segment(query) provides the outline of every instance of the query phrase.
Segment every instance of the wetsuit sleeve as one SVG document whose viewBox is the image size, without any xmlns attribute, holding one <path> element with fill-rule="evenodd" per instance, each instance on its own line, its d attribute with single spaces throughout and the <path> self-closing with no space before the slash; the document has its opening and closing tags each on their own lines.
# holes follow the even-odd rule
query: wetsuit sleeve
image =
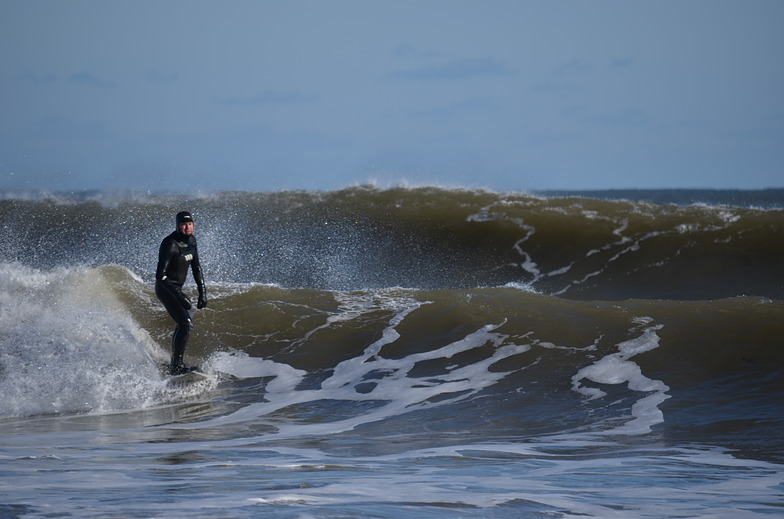
<svg viewBox="0 0 784 519">
<path fill-rule="evenodd" d="M 203 275 L 199 259 L 198 252 L 194 253 L 194 258 L 191 264 L 192 273 L 195 281 L 197 285 L 198 289 L 200 295 L 206 295 L 206 290 L 204 282 Z"/>
<path fill-rule="evenodd" d="M 206 293 L 206 289 L 198 251 L 198 247 L 194 245 L 194 257 L 191 263 L 191 268 L 195 283 L 196 283 L 199 295 L 198 307 L 201 308 L 205 307 L 207 298 Z"/>
<path fill-rule="evenodd" d="M 167 238 L 162 241 L 159 251 L 158 260 L 155 278 L 157 282 L 166 281 L 167 272 L 170 270 L 170 263 L 175 256 L 173 248 L 176 246 L 172 239 Z"/>
</svg>

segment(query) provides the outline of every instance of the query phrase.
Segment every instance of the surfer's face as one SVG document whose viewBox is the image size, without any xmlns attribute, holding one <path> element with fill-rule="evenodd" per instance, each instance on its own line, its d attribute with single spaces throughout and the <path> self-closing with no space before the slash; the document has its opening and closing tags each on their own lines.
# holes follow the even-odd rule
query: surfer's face
<svg viewBox="0 0 784 519">
<path fill-rule="evenodd" d="M 178 224 L 178 229 L 180 233 L 186 235 L 190 235 L 193 233 L 194 227 L 194 223 L 191 221 L 186 221 Z"/>
</svg>

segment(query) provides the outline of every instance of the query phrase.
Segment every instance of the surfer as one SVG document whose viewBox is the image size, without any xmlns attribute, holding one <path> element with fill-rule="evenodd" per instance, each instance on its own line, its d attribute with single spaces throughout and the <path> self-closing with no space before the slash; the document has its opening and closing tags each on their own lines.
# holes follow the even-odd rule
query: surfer
<svg viewBox="0 0 784 519">
<path fill-rule="evenodd" d="M 163 239 L 160 247 L 155 279 L 155 293 L 176 324 L 172 339 L 172 354 L 170 375 L 179 375 L 193 370 L 183 365 L 183 358 L 192 326 L 191 316 L 189 312 L 192 308 L 192 303 L 182 290 L 190 266 L 199 294 L 196 308 L 201 309 L 207 306 L 206 290 L 201 269 L 195 236 L 193 235 L 194 221 L 190 212 L 184 211 L 176 214 L 176 230 Z"/>
</svg>

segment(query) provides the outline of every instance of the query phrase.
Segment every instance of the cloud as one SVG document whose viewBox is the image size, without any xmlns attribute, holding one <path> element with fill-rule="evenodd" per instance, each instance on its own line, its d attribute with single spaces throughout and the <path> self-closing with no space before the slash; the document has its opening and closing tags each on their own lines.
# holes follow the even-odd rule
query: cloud
<svg viewBox="0 0 784 519">
<path fill-rule="evenodd" d="M 409 59 L 411 58 L 416 59 L 437 59 L 445 55 L 441 52 L 435 51 L 424 51 L 419 49 L 419 48 L 409 44 L 400 44 L 395 50 L 395 56 L 400 58 Z"/>
<path fill-rule="evenodd" d="M 631 58 L 616 58 L 611 60 L 610 69 L 614 70 L 623 69 L 627 69 L 631 68 L 634 62 Z"/>
<path fill-rule="evenodd" d="M 68 82 L 80 85 L 101 88 L 113 88 L 117 85 L 113 82 L 103 80 L 96 77 L 88 72 L 84 71 L 72 75 L 68 78 Z"/>
<path fill-rule="evenodd" d="M 426 117 L 447 118 L 464 113 L 476 111 L 483 111 L 495 109 L 498 106 L 492 98 L 484 96 L 485 97 L 476 97 L 457 103 L 453 103 L 444 107 L 418 111 L 411 114 L 416 117 Z"/>
<path fill-rule="evenodd" d="M 761 127 L 728 131 L 724 131 L 719 134 L 723 137 L 730 139 L 730 141 L 737 145 L 749 146 L 759 148 L 781 149 L 781 146 L 784 141 L 784 127 Z"/>
<path fill-rule="evenodd" d="M 430 65 L 422 68 L 403 70 L 393 73 L 393 77 L 401 79 L 429 80 L 433 79 L 440 80 L 461 80 L 482 77 L 500 77 L 513 75 L 517 72 L 509 68 L 503 62 L 490 58 L 461 58 L 442 65 Z"/>
<path fill-rule="evenodd" d="M 51 84 L 57 82 L 58 78 L 55 74 L 38 74 L 30 72 L 26 72 L 22 77 L 23 80 L 36 84 L 41 85 Z"/>
<path fill-rule="evenodd" d="M 579 92 L 579 88 L 573 84 L 569 83 L 549 81 L 537 84 L 532 89 L 533 93 L 538 94 L 574 94 Z"/>
<path fill-rule="evenodd" d="M 285 92 L 265 91 L 254 96 L 246 97 L 234 97 L 224 100 L 223 104 L 230 106 L 245 106 L 271 104 L 297 104 L 310 103 L 317 100 L 317 96 L 310 94 L 303 94 L 299 92 Z"/>
<path fill-rule="evenodd" d="M 414 56 L 418 54 L 417 48 L 411 45 L 407 44 L 403 44 L 398 46 L 395 50 L 395 54 L 396 56 L 405 58 Z"/>
<path fill-rule="evenodd" d="M 630 108 L 620 111 L 584 117 L 584 121 L 596 125 L 611 128 L 643 127 L 650 123 L 651 117 L 639 108 Z"/>
<path fill-rule="evenodd" d="M 594 69 L 593 65 L 589 64 L 578 58 L 575 58 L 556 67 L 554 73 L 559 76 L 590 73 Z"/>
<path fill-rule="evenodd" d="M 165 83 L 178 82 L 180 77 L 178 73 L 170 73 L 162 72 L 158 70 L 151 70 L 147 75 L 147 79 L 152 83 Z"/>
</svg>

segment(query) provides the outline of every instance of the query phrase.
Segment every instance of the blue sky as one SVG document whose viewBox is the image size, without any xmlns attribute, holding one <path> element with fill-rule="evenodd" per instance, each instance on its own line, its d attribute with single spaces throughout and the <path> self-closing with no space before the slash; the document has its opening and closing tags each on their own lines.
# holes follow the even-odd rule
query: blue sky
<svg viewBox="0 0 784 519">
<path fill-rule="evenodd" d="M 784 2 L 778 0 L 566 1 L 385 1 L 363 0 L 305 1 L 39 1 L 3 0 L 0 11 L 0 190 L 221 190 L 334 189 L 360 183 L 462 186 L 509 190 L 700 187 L 709 188 L 784 187 Z"/>
</svg>

